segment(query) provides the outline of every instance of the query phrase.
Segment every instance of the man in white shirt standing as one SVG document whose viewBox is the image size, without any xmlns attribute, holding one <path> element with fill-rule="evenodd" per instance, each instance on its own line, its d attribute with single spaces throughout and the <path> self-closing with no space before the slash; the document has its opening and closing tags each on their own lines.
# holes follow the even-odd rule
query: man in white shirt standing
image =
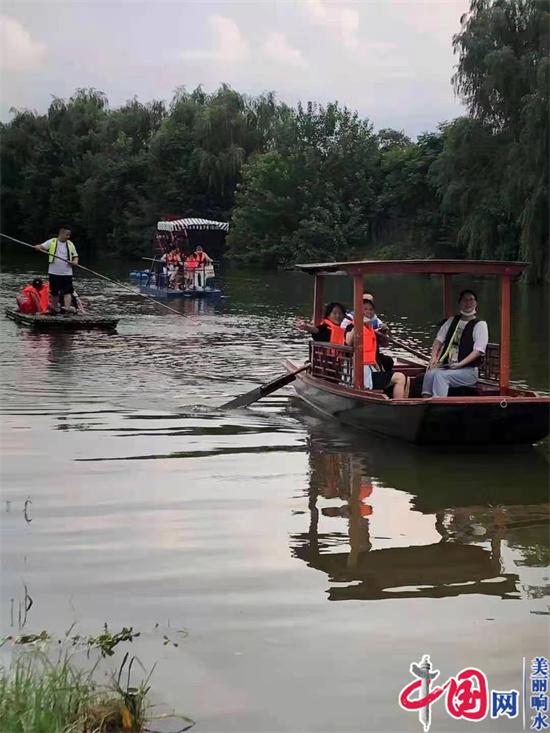
<svg viewBox="0 0 550 733">
<path fill-rule="evenodd" d="M 430 362 L 422 383 L 422 397 L 448 397 L 449 387 L 474 386 L 478 378 L 478 366 L 486 351 L 489 335 L 486 321 L 477 319 L 477 296 L 472 290 L 463 290 L 459 297 L 460 313 L 446 320 L 440 328 L 432 347 Z"/>
<path fill-rule="evenodd" d="M 62 300 L 64 312 L 72 312 L 71 300 L 73 292 L 73 265 L 78 264 L 78 254 L 75 246 L 70 239 L 71 229 L 67 226 L 62 226 L 59 230 L 58 236 L 50 239 L 41 244 L 35 245 L 34 249 L 49 252 L 49 265 L 48 269 L 50 294 L 54 301 L 58 298 Z"/>
</svg>

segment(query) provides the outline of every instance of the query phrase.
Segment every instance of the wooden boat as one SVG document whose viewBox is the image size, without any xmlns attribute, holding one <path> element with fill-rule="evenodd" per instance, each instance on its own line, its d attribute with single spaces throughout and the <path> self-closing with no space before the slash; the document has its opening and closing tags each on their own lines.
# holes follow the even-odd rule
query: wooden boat
<svg viewBox="0 0 550 733">
<path fill-rule="evenodd" d="M 5 308 L 5 315 L 10 319 L 18 323 L 38 330 L 51 331 L 94 330 L 115 331 L 120 318 L 104 316 L 99 316 L 91 314 L 77 315 L 31 315 L 22 313 L 12 308 Z"/>
<path fill-rule="evenodd" d="M 298 396 L 319 411 L 353 427 L 419 444 L 532 444 L 546 437 L 550 431 L 550 396 L 510 386 L 510 293 L 512 280 L 523 272 L 528 264 L 519 262 L 447 260 L 408 260 L 404 261 L 367 261 L 322 263 L 298 265 L 298 269 L 315 277 L 313 321 L 318 324 L 322 317 L 324 280 L 328 276 L 347 276 L 353 278 L 356 321 L 362 327 L 362 300 L 365 274 L 438 274 L 444 277 L 444 317 L 453 315 L 452 292 L 452 275 L 465 273 L 478 276 L 496 276 L 500 278 L 501 307 L 501 344 L 489 344 L 475 387 L 450 390 L 448 397 L 414 398 L 403 400 L 389 400 L 381 391 L 363 389 L 362 328 L 358 328 L 360 336 L 354 347 L 312 342 L 310 356 L 311 368 L 297 376 L 295 387 Z M 412 378 L 421 379 L 427 367 L 422 363 L 401 359 L 393 367 Z M 285 363 L 288 370 L 295 369 L 300 365 L 290 360 Z"/>
</svg>

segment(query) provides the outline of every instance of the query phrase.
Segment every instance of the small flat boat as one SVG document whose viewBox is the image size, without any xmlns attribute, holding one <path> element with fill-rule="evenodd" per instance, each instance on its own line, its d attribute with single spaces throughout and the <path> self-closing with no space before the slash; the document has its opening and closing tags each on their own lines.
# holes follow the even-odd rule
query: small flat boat
<svg viewBox="0 0 550 733">
<path fill-rule="evenodd" d="M 479 381 L 472 387 L 450 389 L 448 397 L 389 399 L 380 390 L 364 389 L 362 339 L 358 338 L 354 347 L 312 341 L 310 348 L 311 367 L 297 376 L 295 386 L 298 396 L 318 411 L 353 427 L 418 444 L 460 445 L 507 444 L 533 444 L 545 438 L 550 431 L 550 396 L 510 386 L 510 306 L 511 282 L 523 272 L 529 263 L 493 261 L 436 260 L 406 260 L 402 261 L 365 261 L 320 263 L 297 265 L 298 269 L 315 277 L 313 323 L 319 323 L 322 318 L 324 281 L 327 276 L 347 276 L 353 278 L 355 319 L 362 337 L 362 301 L 365 275 L 397 273 L 443 275 L 445 318 L 453 316 L 452 275 L 499 276 L 501 305 L 500 322 L 501 344 L 489 344 L 483 363 L 479 366 Z M 400 358 L 393 368 L 414 380 L 422 380 L 427 365 Z M 297 369 L 300 365 L 288 359 L 285 365 L 289 371 Z"/>
<path fill-rule="evenodd" d="M 24 314 L 13 308 L 5 308 L 5 316 L 19 324 L 27 326 L 37 330 L 52 331 L 92 330 L 115 331 L 120 318 L 105 316 L 100 316 L 92 314 L 74 315 L 36 315 Z"/>
<path fill-rule="evenodd" d="M 133 271 L 129 275 L 138 285 L 141 293 L 156 298 L 168 299 L 181 298 L 218 298 L 223 295 L 222 290 L 212 285 L 213 279 L 208 280 L 206 285 L 198 284 L 190 288 L 183 289 L 167 287 L 168 276 L 148 271 L 143 271 L 139 272 Z"/>
</svg>

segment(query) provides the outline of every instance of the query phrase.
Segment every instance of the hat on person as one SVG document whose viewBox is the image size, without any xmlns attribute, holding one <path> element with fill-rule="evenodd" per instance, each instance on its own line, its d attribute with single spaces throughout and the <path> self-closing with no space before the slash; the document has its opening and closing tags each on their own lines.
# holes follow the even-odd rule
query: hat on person
<svg viewBox="0 0 550 733">
<path fill-rule="evenodd" d="M 40 289 L 43 285 L 43 280 L 40 278 L 34 278 L 32 282 L 33 287 L 37 288 L 35 289 Z"/>
</svg>

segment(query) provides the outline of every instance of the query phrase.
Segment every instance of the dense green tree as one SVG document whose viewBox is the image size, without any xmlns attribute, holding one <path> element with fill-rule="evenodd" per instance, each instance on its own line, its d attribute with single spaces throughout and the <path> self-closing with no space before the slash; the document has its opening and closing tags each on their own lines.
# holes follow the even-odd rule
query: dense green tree
<svg viewBox="0 0 550 733">
<path fill-rule="evenodd" d="M 161 101 L 143 105 L 136 98 L 117 109 L 110 109 L 104 94 L 94 89 L 80 89 L 68 100 L 54 99 L 45 115 L 16 110 L 10 123 L 0 124 L 0 201 L 3 231 L 35 242 L 48 235 L 62 221 L 72 222 L 78 242 L 106 252 L 146 254 L 155 222 L 163 215 L 202 216 L 231 221 L 228 254 L 237 259 L 269 265 L 288 265 L 298 260 L 360 256 L 397 257 L 440 256 L 526 259 L 532 262 L 532 277 L 549 277 L 548 119 L 550 0 L 472 0 L 452 43 L 459 60 L 453 84 L 466 105 L 468 114 L 412 141 L 404 132 L 387 128 L 375 133 L 368 121 L 335 103 L 320 107 L 313 103 L 292 108 L 277 101 L 272 93 L 252 98 L 223 85 L 215 91 L 178 89 L 167 109 Z"/>
<path fill-rule="evenodd" d="M 380 161 L 380 184 L 378 196 L 378 208 L 374 241 L 378 244 L 378 255 L 422 257 L 432 255 L 453 255 L 452 229 L 446 223 L 429 173 L 432 165 L 441 155 L 443 144 L 442 134 L 428 133 L 419 136 L 416 144 L 401 133 L 391 130 L 382 130 L 378 135 L 381 150 Z"/>
<path fill-rule="evenodd" d="M 237 203 L 233 218 L 233 230 L 228 239 L 231 256 L 285 266 L 299 259 L 343 257 L 365 244 L 375 212 L 376 198 L 375 192 L 378 158 L 376 139 L 368 122 L 334 103 L 322 108 L 309 103 L 305 108 L 300 105 L 296 111 L 284 110 L 274 131 L 274 145 L 278 150 L 255 156 L 245 168 L 243 183 L 238 192 Z"/>
<path fill-rule="evenodd" d="M 454 80 L 455 87 L 466 103 L 474 122 L 465 121 L 449 132 L 444 157 L 437 176 L 439 188 L 450 187 L 453 195 L 443 193 L 444 205 L 447 209 L 459 189 L 462 194 L 456 211 L 460 237 L 471 254 L 477 252 L 483 256 L 520 256 L 533 262 L 531 275 L 538 278 L 549 277 L 548 173 L 549 151 L 548 147 L 549 125 L 548 91 L 550 80 L 550 0 L 472 0 L 469 13 L 461 19 L 461 30 L 452 41 L 460 58 Z M 453 176 L 453 167 L 460 170 L 460 181 Z"/>
</svg>

